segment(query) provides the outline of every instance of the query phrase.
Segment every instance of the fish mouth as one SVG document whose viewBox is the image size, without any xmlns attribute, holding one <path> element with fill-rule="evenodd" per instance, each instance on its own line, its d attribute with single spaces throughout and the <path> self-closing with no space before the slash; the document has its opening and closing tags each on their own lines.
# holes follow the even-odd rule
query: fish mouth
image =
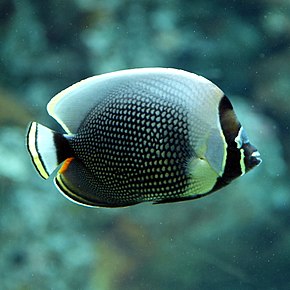
<svg viewBox="0 0 290 290">
<path fill-rule="evenodd" d="M 262 161 L 261 156 L 259 152 L 256 148 L 256 147 L 251 144 L 252 143 L 246 142 L 248 143 L 244 143 L 242 147 L 244 154 L 245 158 L 244 159 L 245 164 L 246 172 L 257 166 L 261 164 Z"/>
<path fill-rule="evenodd" d="M 257 166 L 259 166 L 262 162 L 261 156 L 259 152 L 258 151 L 254 151 L 250 156 L 246 157 L 246 170 L 248 171 L 252 169 Z"/>
<path fill-rule="evenodd" d="M 254 151 L 251 155 L 251 157 L 250 155 L 251 162 L 255 163 L 255 166 L 259 166 L 262 162 L 261 156 L 259 152 L 258 151 Z"/>
</svg>

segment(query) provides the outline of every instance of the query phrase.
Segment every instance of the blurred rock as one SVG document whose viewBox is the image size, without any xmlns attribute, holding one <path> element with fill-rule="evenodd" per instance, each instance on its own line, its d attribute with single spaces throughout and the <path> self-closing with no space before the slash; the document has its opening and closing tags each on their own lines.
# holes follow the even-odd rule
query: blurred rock
<svg viewBox="0 0 290 290">
<path fill-rule="evenodd" d="M 0 154 L 1 158 L 0 163 L 0 178 L 6 178 L 16 183 L 21 182 L 28 180 L 29 174 L 29 168 L 26 162 L 25 141 L 24 136 L 24 131 L 17 128 L 9 127 L 4 127 L 6 128 L 1 128 L 0 133 Z M 20 139 L 22 142 L 20 143 Z"/>
<path fill-rule="evenodd" d="M 0 88 L 0 127 L 6 125 L 13 126 L 25 127 L 32 119 L 32 115 L 28 109 L 25 103 L 24 103 L 15 96 Z"/>
</svg>

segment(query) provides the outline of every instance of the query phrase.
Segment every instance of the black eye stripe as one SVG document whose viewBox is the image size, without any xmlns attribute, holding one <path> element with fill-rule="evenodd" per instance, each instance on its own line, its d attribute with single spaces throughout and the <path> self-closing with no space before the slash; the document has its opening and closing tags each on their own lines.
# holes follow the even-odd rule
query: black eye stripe
<svg viewBox="0 0 290 290">
<path fill-rule="evenodd" d="M 233 146 L 235 143 L 235 139 L 238 135 L 241 127 L 241 125 L 238 120 L 233 109 L 233 107 L 231 103 L 228 98 L 224 95 L 221 100 L 219 106 L 219 114 L 220 122 L 226 141 L 229 146 Z"/>
<path fill-rule="evenodd" d="M 219 110 L 221 115 L 224 111 L 229 110 L 233 110 L 233 107 L 230 101 L 227 97 L 227 96 L 224 95 L 221 99 L 219 106 Z"/>
<path fill-rule="evenodd" d="M 241 164 L 240 165 L 241 157 L 241 151 L 237 148 L 237 144 L 234 139 L 238 136 L 241 126 L 237 119 L 231 103 L 227 97 L 223 96 L 220 102 L 219 107 L 219 116 L 222 129 L 227 145 L 226 158 L 226 162 L 223 174 L 222 176 L 218 178 L 216 183 L 211 192 L 215 191 L 227 185 L 234 179 L 241 175 L 242 175 Z"/>
</svg>

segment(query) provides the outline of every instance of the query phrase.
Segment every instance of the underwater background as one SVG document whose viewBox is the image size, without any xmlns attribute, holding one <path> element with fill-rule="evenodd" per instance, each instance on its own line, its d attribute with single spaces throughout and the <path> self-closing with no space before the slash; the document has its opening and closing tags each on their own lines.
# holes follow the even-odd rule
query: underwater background
<svg viewBox="0 0 290 290">
<path fill-rule="evenodd" d="M 133 289 L 290 289 L 290 185 L 289 174 L 290 148 L 290 0 L 220 0 L 216 1 L 204 0 L 131 0 L 121 1 L 73 0 L 69 1 L 57 0 L 44 1 L 32 0 L 1 0 L 0 5 L 0 276 L 1 289 L 52 289 L 56 290 L 77 289 L 108 290 Z M 75 82 L 92 75 L 123 69 L 150 66 L 174 67 L 201 74 L 221 87 L 229 97 L 252 142 L 260 151 L 263 161 L 259 167 L 216 193 L 195 201 L 152 206 L 148 203 L 122 209 L 86 208 L 70 202 L 58 193 L 51 179 L 45 182 L 35 171 L 25 148 L 25 132 L 29 121 L 36 120 L 56 130 L 61 130 L 56 123 L 46 112 L 46 105 L 53 95 Z"/>
</svg>

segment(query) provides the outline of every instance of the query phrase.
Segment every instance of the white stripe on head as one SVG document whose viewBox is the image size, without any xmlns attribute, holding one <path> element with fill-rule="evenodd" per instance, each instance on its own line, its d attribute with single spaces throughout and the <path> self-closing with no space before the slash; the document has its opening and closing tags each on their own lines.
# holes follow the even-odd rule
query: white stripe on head
<svg viewBox="0 0 290 290">
<path fill-rule="evenodd" d="M 241 125 L 241 127 L 236 138 L 234 139 L 237 145 L 237 148 L 240 149 L 244 143 L 248 143 L 249 141 L 249 140 L 245 131 L 243 127 Z"/>
</svg>

